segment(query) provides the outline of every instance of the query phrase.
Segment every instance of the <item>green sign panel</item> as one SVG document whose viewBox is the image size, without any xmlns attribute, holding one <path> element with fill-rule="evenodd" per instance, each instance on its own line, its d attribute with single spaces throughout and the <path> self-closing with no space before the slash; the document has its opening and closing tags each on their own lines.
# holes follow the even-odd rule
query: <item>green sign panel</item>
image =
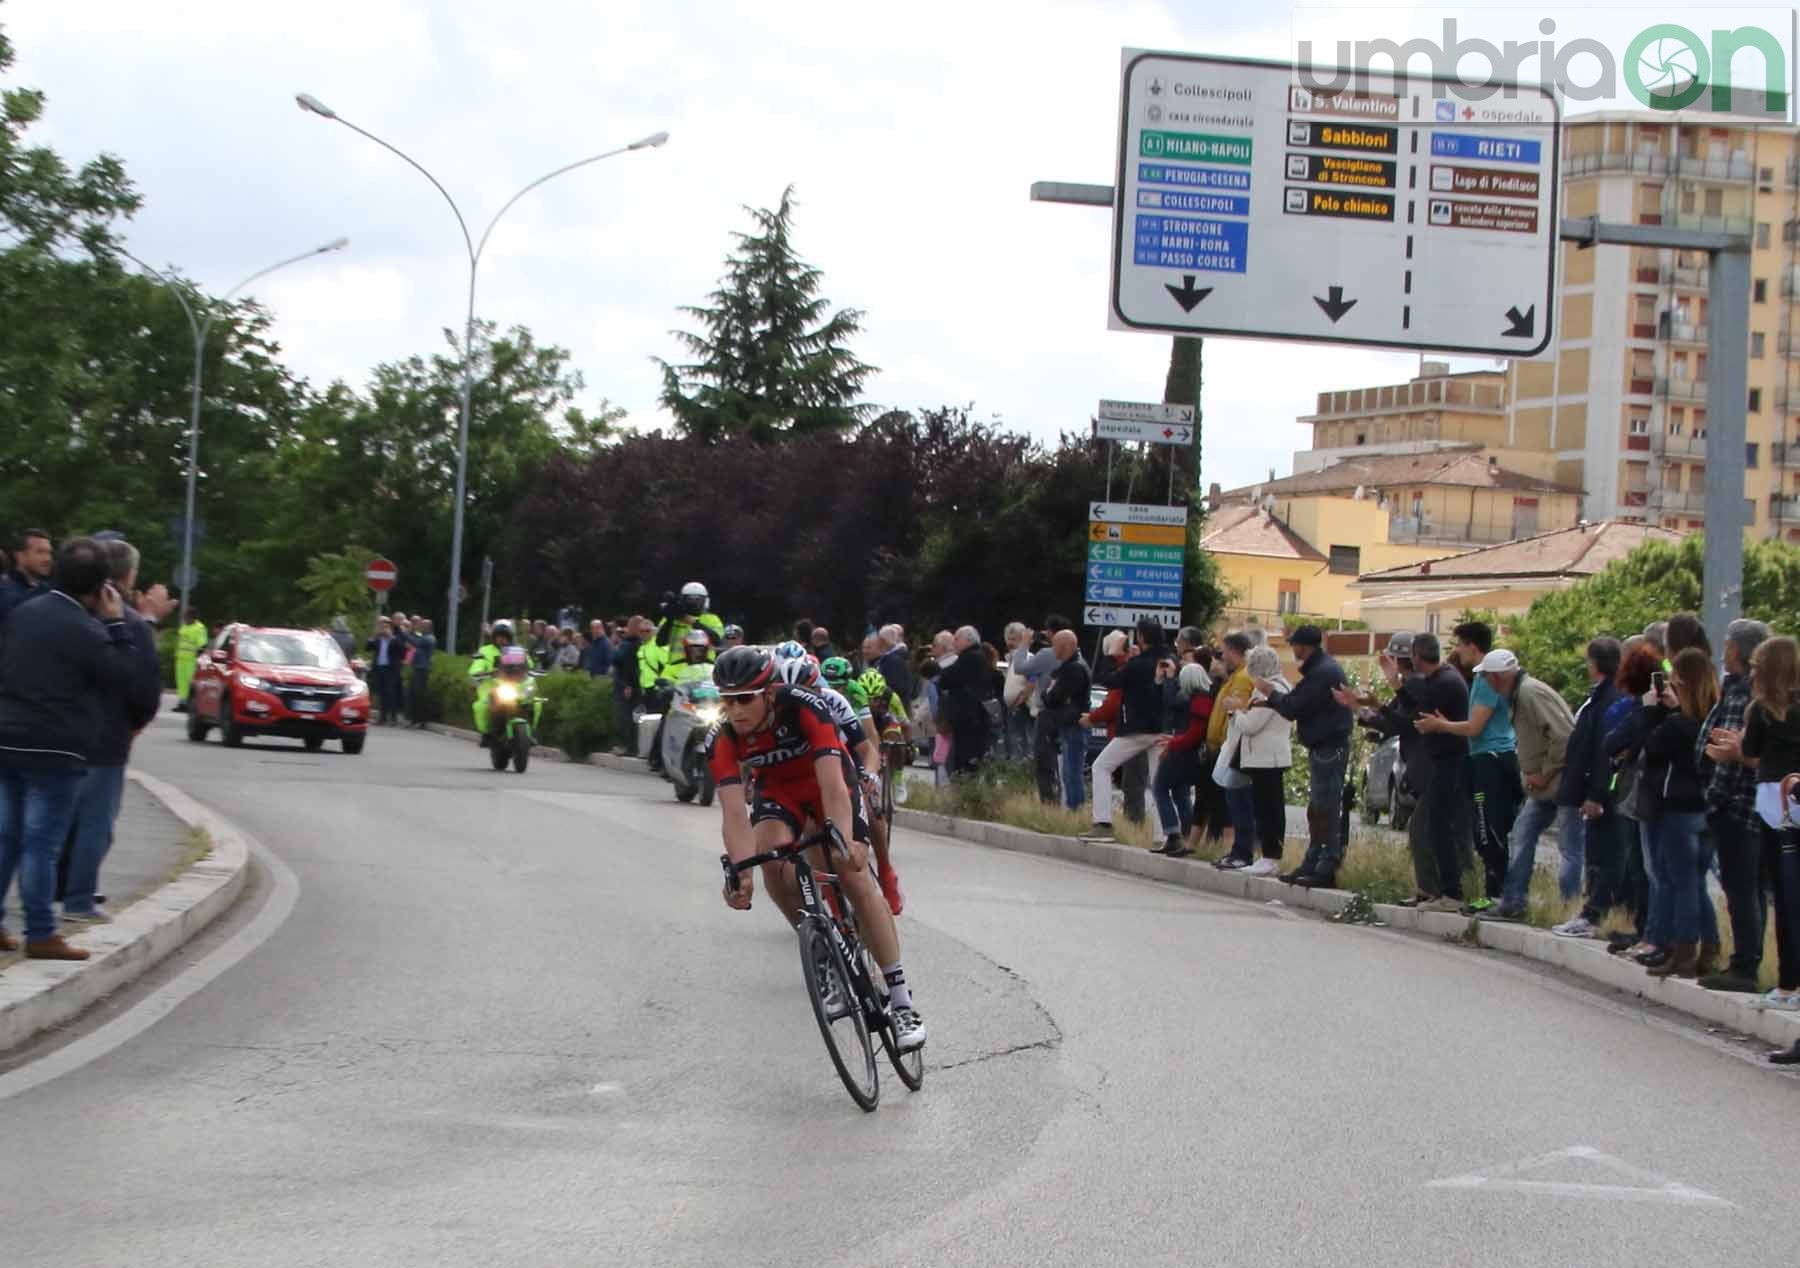
<svg viewBox="0 0 1800 1268">
<path fill-rule="evenodd" d="M 1249 137 L 1146 130 L 1140 133 L 1140 153 L 1141 157 L 1194 160 L 1249 166 L 1252 160 L 1252 141 Z"/>
<path fill-rule="evenodd" d="M 1183 565 L 1184 548 L 1180 546 L 1167 546 L 1118 543 L 1091 542 L 1089 546 L 1089 561 L 1161 565 L 1179 567 Z"/>
</svg>

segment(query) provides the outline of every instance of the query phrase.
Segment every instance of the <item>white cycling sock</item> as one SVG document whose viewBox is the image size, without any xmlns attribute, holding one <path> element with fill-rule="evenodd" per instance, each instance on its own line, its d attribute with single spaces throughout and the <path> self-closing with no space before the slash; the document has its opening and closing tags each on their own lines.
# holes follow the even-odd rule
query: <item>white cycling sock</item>
<svg viewBox="0 0 1800 1268">
<path fill-rule="evenodd" d="M 891 1007 L 895 1009 L 906 1009 L 912 1007 L 912 1000 L 902 963 L 898 961 L 891 965 L 882 967 L 882 971 L 889 993 Z"/>
</svg>

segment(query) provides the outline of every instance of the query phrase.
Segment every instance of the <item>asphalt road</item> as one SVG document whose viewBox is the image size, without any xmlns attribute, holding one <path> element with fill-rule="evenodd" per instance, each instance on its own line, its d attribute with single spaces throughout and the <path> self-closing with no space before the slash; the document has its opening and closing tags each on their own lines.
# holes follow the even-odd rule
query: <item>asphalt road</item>
<svg viewBox="0 0 1800 1268">
<path fill-rule="evenodd" d="M 439 736 L 381 732 L 358 759 L 273 741 L 236 751 L 188 745 L 170 720 L 141 742 L 137 761 L 242 826 L 293 870 L 301 889 L 291 915 L 260 948 L 137 1037 L 81 1068 L 0 1102 L 0 1240 L 10 1261 L 90 1265 L 1194 1265 L 1606 1265 L 1788 1262 L 1800 1244 L 1800 1082 L 1740 1058 L 1702 1032 L 1658 1021 L 1503 958 L 913 833 L 897 842 L 911 904 L 902 924 L 907 964 L 931 1030 L 925 1091 L 910 1096 L 890 1074 L 879 1113 L 859 1113 L 835 1080 L 805 1002 L 793 939 L 766 900 L 740 915 L 719 901 L 717 812 L 682 806 L 646 778 L 540 761 L 525 776 L 492 774 L 473 745 Z"/>
</svg>

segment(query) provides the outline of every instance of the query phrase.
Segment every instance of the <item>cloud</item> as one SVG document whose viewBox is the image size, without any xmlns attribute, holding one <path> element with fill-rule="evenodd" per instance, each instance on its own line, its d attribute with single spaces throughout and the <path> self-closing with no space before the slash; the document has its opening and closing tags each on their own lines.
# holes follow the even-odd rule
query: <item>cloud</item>
<svg viewBox="0 0 1800 1268">
<path fill-rule="evenodd" d="M 570 348 L 590 388 L 656 426 L 659 376 L 650 358 L 680 354 L 668 331 L 713 288 L 746 205 L 771 206 L 790 182 L 798 188 L 798 246 L 824 272 L 827 297 L 867 313 L 859 354 L 883 369 L 868 390 L 883 405 L 966 403 L 1044 438 L 1083 428 L 1097 398 L 1155 399 L 1163 384 L 1169 341 L 1105 329 L 1110 227 L 1104 211 L 1030 203 L 1033 179 L 1110 180 L 1116 147 L 1118 50 L 1128 44 L 1283 57 L 1290 51 L 1286 16 L 1217 6 L 1009 1 L 876 8 L 808 1 L 750 8 L 687 0 L 557 0 L 524 9 L 390 0 L 374 5 L 321 0 L 299 9 L 208 0 L 173 6 L 90 0 L 0 9 L 20 53 L 16 78 L 52 94 L 43 135 L 73 160 L 103 149 L 121 154 L 148 200 L 129 237 L 146 260 L 171 262 L 218 290 L 266 263 L 342 233 L 353 239 L 346 255 L 297 266 L 260 286 L 294 368 L 314 380 L 363 380 L 372 363 L 439 349 L 441 328 L 461 325 L 468 266 L 456 220 L 427 181 L 378 145 L 294 107 L 302 89 L 414 156 L 446 184 L 476 236 L 511 193 L 553 168 L 666 127 L 668 147 L 610 158 L 527 193 L 492 236 L 480 271 L 479 314 Z M 1288 463 L 1317 390 L 1405 378 L 1412 360 L 1305 346 L 1209 341 L 1205 478 L 1240 484 Z"/>
</svg>

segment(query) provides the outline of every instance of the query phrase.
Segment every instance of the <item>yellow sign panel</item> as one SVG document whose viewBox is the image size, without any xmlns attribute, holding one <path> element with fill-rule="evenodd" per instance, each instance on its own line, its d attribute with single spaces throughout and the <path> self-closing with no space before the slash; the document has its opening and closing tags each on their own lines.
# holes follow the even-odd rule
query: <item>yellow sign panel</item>
<svg viewBox="0 0 1800 1268">
<path fill-rule="evenodd" d="M 1177 546 L 1185 544 L 1186 528 L 1179 525 L 1122 524 L 1093 521 L 1090 525 L 1090 540 L 1097 542 L 1120 542 Z"/>
</svg>

